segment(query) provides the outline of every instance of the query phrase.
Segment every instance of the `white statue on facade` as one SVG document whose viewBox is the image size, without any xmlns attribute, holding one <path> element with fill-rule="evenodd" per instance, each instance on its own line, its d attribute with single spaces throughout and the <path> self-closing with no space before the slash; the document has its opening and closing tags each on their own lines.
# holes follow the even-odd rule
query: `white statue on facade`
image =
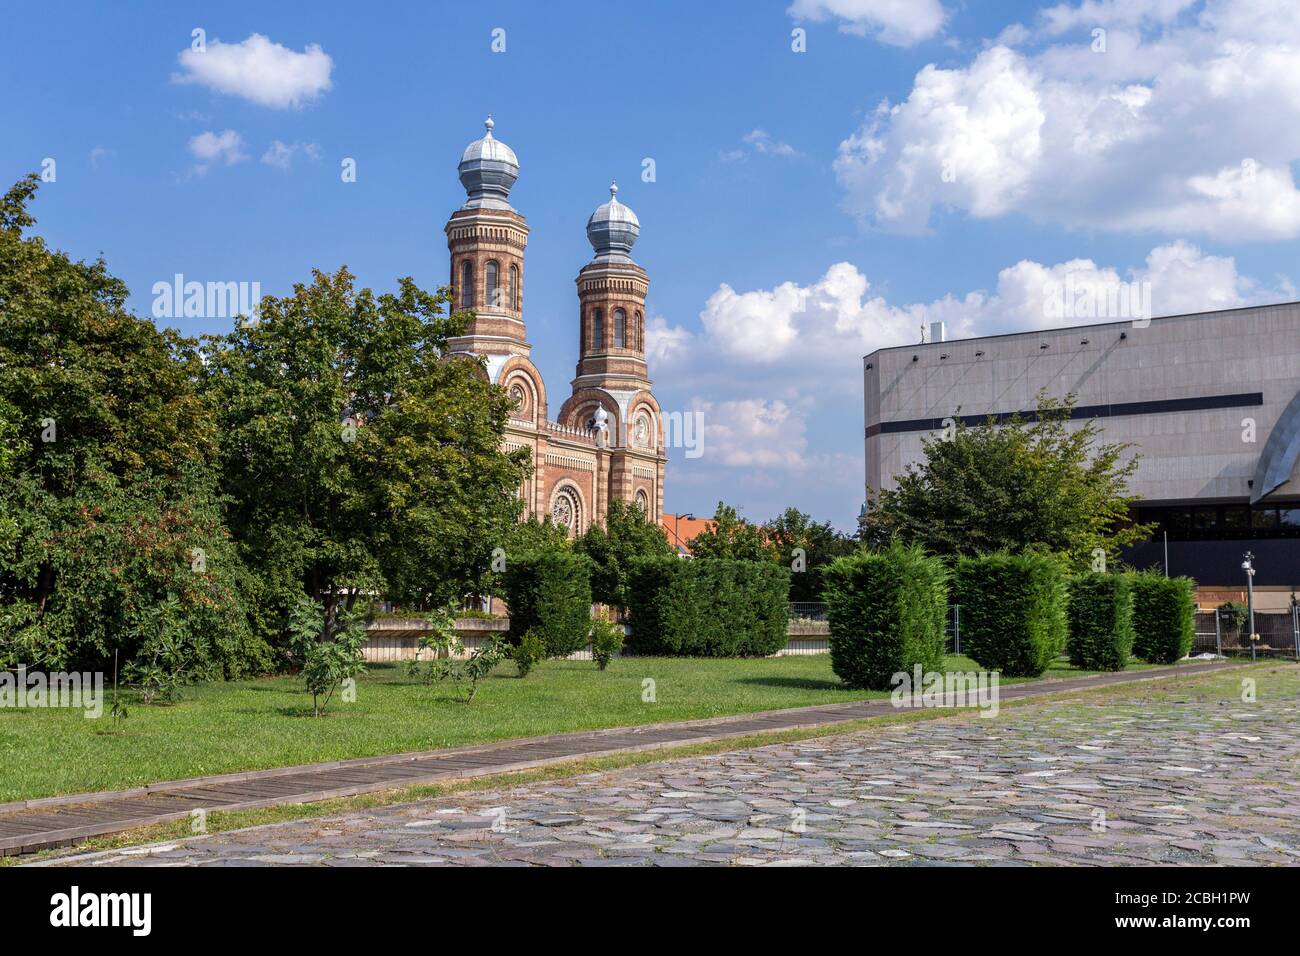
<svg viewBox="0 0 1300 956">
<path fill-rule="evenodd" d="M 589 426 L 595 433 L 597 447 L 604 448 L 608 446 L 608 412 L 602 407 L 597 407 Z"/>
</svg>

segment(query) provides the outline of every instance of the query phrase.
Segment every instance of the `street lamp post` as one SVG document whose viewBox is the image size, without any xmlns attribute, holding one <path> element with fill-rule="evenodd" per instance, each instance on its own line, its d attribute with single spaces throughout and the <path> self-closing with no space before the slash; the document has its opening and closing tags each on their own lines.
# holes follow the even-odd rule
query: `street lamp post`
<svg viewBox="0 0 1300 956">
<path fill-rule="evenodd" d="M 674 531 L 675 545 L 680 554 L 681 545 L 680 541 L 679 528 L 680 519 L 684 517 L 690 520 L 694 520 L 694 513 L 674 514 Z"/>
<path fill-rule="evenodd" d="M 1244 559 L 1241 566 L 1246 573 L 1247 579 L 1248 601 L 1248 627 L 1252 661 L 1256 660 L 1256 652 L 1255 648 L 1258 637 L 1256 633 L 1253 600 L 1253 579 L 1255 572 L 1253 565 L 1254 554 L 1249 551 L 1244 554 Z"/>
</svg>

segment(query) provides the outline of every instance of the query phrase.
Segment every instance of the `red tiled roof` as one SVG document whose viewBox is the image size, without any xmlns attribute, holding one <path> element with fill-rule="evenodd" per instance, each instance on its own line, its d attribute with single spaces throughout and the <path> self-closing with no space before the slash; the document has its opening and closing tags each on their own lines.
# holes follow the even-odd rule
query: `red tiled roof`
<svg viewBox="0 0 1300 956">
<path fill-rule="evenodd" d="M 714 524 L 711 519 L 692 518 L 670 514 L 663 514 L 661 518 L 661 524 L 667 536 L 670 545 L 682 552 L 690 554 L 689 542 Z"/>
</svg>

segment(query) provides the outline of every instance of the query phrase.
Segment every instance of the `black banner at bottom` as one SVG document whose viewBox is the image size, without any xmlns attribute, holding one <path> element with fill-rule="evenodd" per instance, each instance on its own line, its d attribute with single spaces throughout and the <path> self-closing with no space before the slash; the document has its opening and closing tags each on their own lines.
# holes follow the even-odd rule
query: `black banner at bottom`
<svg viewBox="0 0 1300 956">
<path fill-rule="evenodd" d="M 893 940 L 917 942 L 947 928 L 968 943 L 990 933 L 991 942 L 1042 929 L 1070 942 L 1107 937 L 1201 934 L 1222 944 L 1259 929 L 1277 931 L 1290 922 L 1296 872 L 1284 869 L 1158 868 L 1144 869 L 895 867 L 806 869 L 672 868 L 641 866 L 558 869 L 484 868 L 85 868 L 0 868 L 0 893 L 9 930 L 27 943 L 35 937 L 66 937 L 68 942 L 142 946 L 160 942 L 235 940 L 371 944 L 396 932 L 421 934 L 433 923 L 498 944 L 513 937 L 534 944 L 562 918 L 571 932 L 611 931 L 619 939 L 634 925 L 641 933 L 690 925 L 694 943 L 715 938 L 734 945 L 738 936 L 770 933 L 774 920 L 804 931 L 839 932 L 847 915 L 877 943 Z"/>
</svg>

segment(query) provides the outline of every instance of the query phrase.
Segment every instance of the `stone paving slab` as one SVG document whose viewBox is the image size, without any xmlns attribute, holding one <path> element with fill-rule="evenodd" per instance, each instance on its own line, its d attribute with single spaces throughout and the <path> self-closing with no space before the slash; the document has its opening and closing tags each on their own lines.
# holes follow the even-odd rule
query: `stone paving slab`
<svg viewBox="0 0 1300 956">
<path fill-rule="evenodd" d="M 880 716 L 895 712 L 888 698 L 670 723 L 572 733 L 434 751 L 381 756 L 165 782 L 131 790 L 61 796 L 0 805 L 0 856 L 27 853 L 152 824 L 185 819 L 197 809 L 249 809 L 288 803 L 313 802 L 409 786 L 528 769 L 585 757 L 640 751 L 769 731 L 819 726 Z M 1006 700 L 1192 674 L 1238 666 L 1230 663 L 1208 663 L 1006 685 L 1000 695 Z M 175 797 L 192 799 L 189 807 L 177 808 Z"/>
<path fill-rule="evenodd" d="M 898 866 L 1081 865 L 1300 865 L 1300 670 L 1291 668 L 1254 703 L 1177 693 L 1162 683 L 1139 695 L 1090 694 L 1070 700 L 1049 699 L 1004 711 L 995 719 L 951 717 L 701 757 L 679 759 L 548 783 L 514 786 L 317 819 L 264 826 L 159 845 L 53 860 L 49 865 L 135 866 L 289 865 L 774 866 L 845 865 Z"/>
</svg>

